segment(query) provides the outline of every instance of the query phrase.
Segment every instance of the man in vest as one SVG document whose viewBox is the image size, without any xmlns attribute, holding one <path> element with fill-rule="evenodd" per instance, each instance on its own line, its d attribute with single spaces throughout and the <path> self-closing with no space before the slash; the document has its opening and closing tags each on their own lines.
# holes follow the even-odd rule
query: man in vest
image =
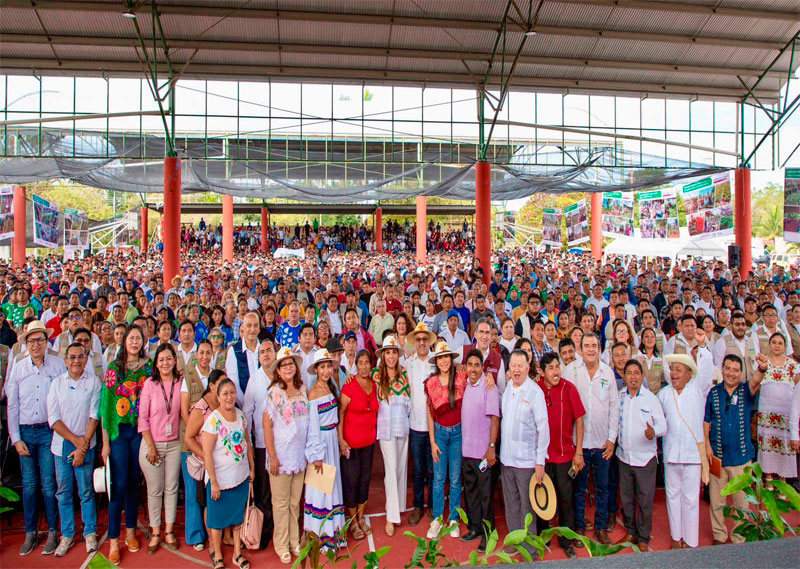
<svg viewBox="0 0 800 569">
<path fill-rule="evenodd" d="M 749 381 L 754 375 L 753 362 L 757 351 L 755 347 L 753 337 L 747 333 L 747 322 L 743 312 L 738 311 L 733 314 L 728 330 L 722 334 L 713 347 L 713 358 L 715 367 L 722 367 L 724 358 L 729 355 L 735 355 L 743 361 L 742 381 Z"/>
<path fill-rule="evenodd" d="M 67 312 L 64 319 L 62 319 L 62 333 L 57 336 L 53 344 L 53 349 L 57 351 L 62 358 L 65 358 L 67 347 L 74 342 L 74 335 L 77 330 L 84 327 L 83 315 L 80 308 L 70 308 Z M 90 332 L 92 342 L 90 347 L 93 352 L 99 353 L 101 350 L 101 343 L 99 337 Z"/>
<path fill-rule="evenodd" d="M 229 348 L 226 360 L 226 374 L 235 384 L 237 391 L 237 405 L 241 408 L 249 379 L 253 376 L 259 367 L 258 356 L 260 320 L 257 312 L 248 312 L 245 316 L 240 331 L 242 337 Z"/>
<path fill-rule="evenodd" d="M 515 335 L 531 340 L 531 331 L 534 322 L 541 319 L 540 309 L 541 307 L 541 300 L 536 294 L 531 294 L 528 298 L 527 312 L 520 316 L 515 325 Z"/>
<path fill-rule="evenodd" d="M 193 322 L 187 319 L 182 321 L 178 330 L 178 334 L 179 344 L 176 349 L 177 361 L 177 367 L 179 372 L 183 372 L 189 365 L 197 350 L 197 345 L 195 342 L 195 326 Z"/>
<path fill-rule="evenodd" d="M 475 329 L 475 345 L 465 345 L 461 347 L 462 355 L 461 361 L 466 363 L 466 357 L 470 350 L 474 348 L 479 350 L 483 358 L 483 365 L 484 373 L 488 379 L 491 374 L 490 384 L 496 384 L 501 395 L 504 392 L 506 384 L 506 371 L 503 359 L 499 352 L 491 349 L 491 339 L 492 335 L 493 321 L 488 318 L 481 318 L 476 322 Z"/>
<path fill-rule="evenodd" d="M 796 361 L 800 362 L 800 304 L 795 304 L 794 306 L 790 307 L 787 316 L 787 327 L 789 334 L 789 342 L 791 345 L 793 355 L 792 356 Z"/>
<path fill-rule="evenodd" d="M 761 320 L 754 325 L 749 332 L 753 340 L 754 345 L 758 353 L 769 355 L 769 340 L 772 335 L 777 332 L 781 333 L 785 338 L 789 338 L 789 333 L 784 323 L 779 320 L 777 309 L 773 304 L 768 304 L 762 307 Z M 793 356 L 793 350 L 791 342 L 787 342 L 785 355 L 789 357 Z"/>
<path fill-rule="evenodd" d="M 664 355 L 677 354 L 691 354 L 692 349 L 696 346 L 697 342 L 695 338 L 697 327 L 697 321 L 694 316 L 685 313 L 678 322 L 678 334 L 670 338 L 667 342 L 664 348 Z"/>
</svg>

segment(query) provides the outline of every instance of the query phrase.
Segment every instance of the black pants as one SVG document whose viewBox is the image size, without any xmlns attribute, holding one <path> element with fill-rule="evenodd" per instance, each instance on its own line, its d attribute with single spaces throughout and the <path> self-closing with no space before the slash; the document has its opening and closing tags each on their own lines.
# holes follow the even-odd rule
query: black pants
<svg viewBox="0 0 800 569">
<path fill-rule="evenodd" d="M 572 461 L 564 463 L 558 464 L 548 462 L 545 466 L 545 471 L 551 479 L 554 485 L 557 499 L 557 506 L 556 510 L 559 522 L 559 526 L 567 527 L 574 530 L 575 528 L 572 503 L 574 491 L 574 479 L 571 478 L 568 473 L 572 465 Z M 562 548 L 571 543 L 569 539 L 559 536 L 558 541 Z M 546 529 L 547 525 L 539 526 Z"/>
<path fill-rule="evenodd" d="M 639 467 L 630 466 L 621 461 L 619 463 L 620 493 L 622 508 L 623 518 L 627 533 L 637 538 L 642 542 L 648 543 L 651 537 L 653 506 L 656 482 L 657 460 L 654 456 L 645 466 Z"/>
<path fill-rule="evenodd" d="M 266 449 L 262 448 L 254 447 L 254 463 L 255 469 L 254 490 L 254 500 L 256 505 L 262 511 L 264 515 L 260 545 L 260 549 L 265 549 L 268 545 L 272 537 L 274 526 L 272 511 L 272 505 L 271 492 L 268 474 L 266 468 Z"/>
<path fill-rule="evenodd" d="M 463 457 L 462 464 L 463 490 L 467 507 L 469 520 L 468 529 L 484 536 L 495 528 L 494 519 L 492 469 L 488 468 L 482 473 L 479 468 L 479 464 L 483 460 Z M 483 521 L 490 523 L 490 528 L 487 532 Z"/>
<path fill-rule="evenodd" d="M 341 456 L 340 463 L 344 506 L 349 509 L 354 509 L 367 502 L 375 445 L 374 444 L 361 448 L 351 448 L 349 458 Z"/>
</svg>

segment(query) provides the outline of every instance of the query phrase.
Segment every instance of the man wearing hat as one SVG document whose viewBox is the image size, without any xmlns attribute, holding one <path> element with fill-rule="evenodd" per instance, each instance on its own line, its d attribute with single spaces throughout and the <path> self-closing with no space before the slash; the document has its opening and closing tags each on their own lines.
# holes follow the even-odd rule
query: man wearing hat
<svg viewBox="0 0 800 569">
<path fill-rule="evenodd" d="M 436 341 L 436 335 L 421 321 L 408 336 L 407 343 L 416 349 L 406 360 L 406 368 L 410 389 L 411 406 L 409 443 L 413 464 L 414 509 L 409 518 L 409 525 L 414 526 L 420 522 L 425 508 L 425 488 L 428 488 L 428 505 L 432 505 L 433 495 L 433 465 L 428 427 L 427 406 L 427 398 L 424 385 L 432 373 L 432 365 L 430 347 Z"/>
<path fill-rule="evenodd" d="M 696 363 L 690 354 L 671 354 L 664 357 L 670 368 L 670 384 L 661 389 L 657 397 L 661 403 L 667 423 L 667 430 L 663 438 L 663 456 L 667 505 L 673 549 L 698 546 L 700 488 L 701 476 L 708 483 L 708 465 L 705 450 L 699 452 L 704 441 L 703 424 L 706 396 L 710 388 L 713 371 L 712 356 L 707 346 L 705 334 L 701 328 L 696 331 L 696 339 L 699 346 Z"/>
<path fill-rule="evenodd" d="M 19 338 L 27 346 L 27 355 L 15 363 L 5 387 L 8 407 L 8 426 L 10 438 L 20 457 L 23 488 L 23 504 L 26 538 L 20 550 L 20 555 L 29 555 L 37 545 L 37 519 L 38 487 L 42 488 L 49 532 L 43 554 L 54 554 L 58 544 L 58 507 L 56 497 L 56 483 L 54 459 L 51 451 L 53 432 L 48 423 L 47 398 L 52 379 L 64 373 L 67 367 L 59 357 L 48 352 L 47 343 L 52 332 L 36 319 L 29 324 L 27 330 Z"/>
<path fill-rule="evenodd" d="M 63 557 L 75 542 L 75 518 L 73 504 L 74 479 L 77 483 L 87 552 L 91 553 L 97 549 L 97 515 L 94 490 L 92 481 L 96 441 L 94 435 L 98 425 L 101 381 L 87 365 L 89 352 L 82 344 L 73 343 L 66 350 L 67 371 L 53 379 L 47 397 L 48 422 L 54 431 L 51 448 L 54 459 L 58 490 L 56 495 L 59 507 L 62 535 L 54 557 Z"/>
</svg>

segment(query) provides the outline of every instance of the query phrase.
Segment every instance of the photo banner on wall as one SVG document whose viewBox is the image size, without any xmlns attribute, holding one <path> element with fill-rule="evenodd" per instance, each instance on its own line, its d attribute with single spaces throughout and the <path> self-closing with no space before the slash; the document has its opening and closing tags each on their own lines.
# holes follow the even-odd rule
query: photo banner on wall
<svg viewBox="0 0 800 569">
<path fill-rule="evenodd" d="M 604 236 L 613 237 L 625 236 L 629 237 L 633 237 L 634 233 L 634 200 L 633 193 L 629 192 L 607 192 L 603 194 L 602 205 L 603 220 L 602 223 L 602 231 Z"/>
<path fill-rule="evenodd" d="M 800 169 L 792 168 L 786 168 L 785 173 L 784 200 L 784 238 L 786 242 L 800 243 Z"/>
<path fill-rule="evenodd" d="M 86 212 L 75 209 L 65 207 L 63 212 L 64 218 L 64 246 L 65 250 L 85 250 L 89 248 L 88 216 Z"/>
<path fill-rule="evenodd" d="M 680 239 L 678 216 L 678 204 L 675 190 L 669 190 L 657 190 L 639 193 L 638 197 L 640 210 L 640 233 L 642 238 L 649 239 Z"/>
<path fill-rule="evenodd" d="M 0 189 L 0 240 L 7 239 L 13 237 L 14 231 L 13 204 L 13 186 L 2 186 Z"/>
<path fill-rule="evenodd" d="M 562 249 L 562 212 L 560 209 L 548 208 L 543 208 L 543 237 L 542 244 L 549 245 L 556 249 Z"/>
<path fill-rule="evenodd" d="M 567 241 L 569 246 L 573 246 L 590 240 L 590 230 L 588 222 L 588 215 L 587 211 L 586 200 L 584 199 L 576 203 L 569 206 L 564 209 L 567 231 Z"/>
<path fill-rule="evenodd" d="M 37 196 L 33 196 L 34 216 L 34 243 L 49 248 L 57 248 L 58 244 L 59 232 L 58 228 L 60 211 L 58 206 L 47 201 Z"/>
<path fill-rule="evenodd" d="M 693 239 L 698 240 L 734 234 L 731 192 L 730 172 L 720 174 L 704 178 L 683 186 L 682 190 L 689 234 Z"/>
</svg>

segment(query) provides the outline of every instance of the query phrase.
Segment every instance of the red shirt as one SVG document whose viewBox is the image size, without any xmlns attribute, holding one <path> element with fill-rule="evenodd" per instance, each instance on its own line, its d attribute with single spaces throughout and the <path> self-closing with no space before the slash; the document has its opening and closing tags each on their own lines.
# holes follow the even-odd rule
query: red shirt
<svg viewBox="0 0 800 569">
<path fill-rule="evenodd" d="M 436 423 L 444 427 L 452 427 L 461 424 L 461 410 L 464 390 L 466 386 L 466 374 L 459 374 L 456 378 L 456 387 L 455 406 L 453 409 L 449 402 L 449 397 L 432 397 L 431 390 L 439 386 L 439 393 L 447 393 L 447 387 L 441 386 L 438 374 L 430 377 L 425 383 L 425 392 L 427 396 L 427 406 L 431 413 L 432 417 Z M 438 405 L 435 404 L 435 399 L 440 401 Z"/>
<path fill-rule="evenodd" d="M 376 435 L 377 416 L 379 407 L 376 390 L 374 386 L 369 396 L 354 376 L 350 380 L 342 389 L 342 395 L 346 395 L 350 400 L 344 416 L 343 436 L 348 445 L 352 448 L 365 448 L 375 443 Z"/>
<path fill-rule="evenodd" d="M 386 302 L 387 308 L 387 312 L 396 313 L 394 314 L 401 312 L 403 308 L 402 304 L 396 298 Z"/>
<path fill-rule="evenodd" d="M 536 382 L 544 393 L 548 414 L 550 433 L 547 462 L 558 464 L 570 462 L 575 454 L 575 446 L 573 438 L 573 427 L 576 419 L 585 416 L 585 410 L 582 404 L 578 390 L 573 384 L 562 378 L 556 386 L 550 389 L 547 388 L 544 379 L 540 377 Z"/>
</svg>

